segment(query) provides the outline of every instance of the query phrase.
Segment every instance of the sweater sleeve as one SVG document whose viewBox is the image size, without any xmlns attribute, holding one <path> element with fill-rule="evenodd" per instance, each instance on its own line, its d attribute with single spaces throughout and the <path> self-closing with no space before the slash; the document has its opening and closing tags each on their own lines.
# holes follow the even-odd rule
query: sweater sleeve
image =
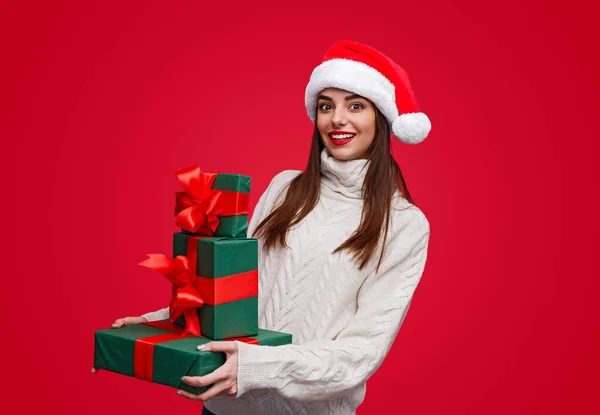
<svg viewBox="0 0 600 415">
<path fill-rule="evenodd" d="M 301 171 L 293 170 L 286 170 L 275 175 L 268 186 L 259 199 L 254 209 L 253 214 L 248 227 L 248 238 L 253 238 L 256 229 L 262 220 L 263 220 L 270 214 L 273 209 L 282 199 L 285 194 L 285 190 L 290 181 L 301 173 Z"/>
<path fill-rule="evenodd" d="M 357 294 L 357 311 L 351 320 L 334 340 L 316 340 L 301 345 L 261 346 L 238 342 L 238 397 L 253 389 L 273 389 L 286 398 L 307 401 L 332 399 L 365 382 L 378 368 L 391 347 L 407 313 L 414 292 L 421 278 L 426 262 L 429 237 L 429 223 L 420 210 L 414 208 L 410 219 L 405 221 L 389 240 L 384 258 L 378 274 L 373 273 L 366 278 Z"/>
<path fill-rule="evenodd" d="M 251 218 L 249 223 L 247 232 L 248 238 L 252 238 L 257 227 L 267 214 L 266 202 L 272 182 L 263 193 L 260 197 L 255 207 Z"/>
<path fill-rule="evenodd" d="M 155 321 L 169 319 L 169 307 L 168 307 L 155 311 L 146 313 L 141 316 L 145 318 L 149 321 Z"/>
<path fill-rule="evenodd" d="M 247 234 L 249 238 L 252 238 L 255 230 L 259 223 L 270 213 L 272 206 L 277 200 L 276 198 L 280 195 L 280 191 L 287 183 L 301 172 L 293 170 L 285 170 L 274 176 L 266 190 L 264 191 L 256 205 L 251 219 L 249 223 Z M 142 317 L 146 318 L 149 321 L 165 320 L 169 318 L 169 307 L 161 309 L 143 314 Z"/>
</svg>

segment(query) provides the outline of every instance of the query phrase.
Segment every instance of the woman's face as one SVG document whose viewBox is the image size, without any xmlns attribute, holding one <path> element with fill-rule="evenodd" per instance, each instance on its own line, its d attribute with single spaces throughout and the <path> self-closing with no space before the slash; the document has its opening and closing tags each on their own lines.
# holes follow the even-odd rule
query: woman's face
<svg viewBox="0 0 600 415">
<path fill-rule="evenodd" d="M 330 88 L 322 90 L 318 98 L 316 124 L 322 140 L 329 153 L 338 160 L 351 160 L 363 158 L 367 158 L 367 152 L 374 139 L 376 122 L 374 105 L 367 99 L 348 91 L 335 88 Z"/>
</svg>

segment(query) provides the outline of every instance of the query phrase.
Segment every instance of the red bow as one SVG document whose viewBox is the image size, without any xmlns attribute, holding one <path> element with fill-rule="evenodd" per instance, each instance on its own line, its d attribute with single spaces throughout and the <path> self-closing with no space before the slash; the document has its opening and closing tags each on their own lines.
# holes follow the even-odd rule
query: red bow
<svg viewBox="0 0 600 415">
<path fill-rule="evenodd" d="M 194 287 L 194 283 L 196 278 L 191 271 L 189 265 L 187 256 L 177 256 L 172 260 L 168 257 L 162 254 L 147 254 L 149 258 L 138 264 L 158 271 L 166 277 L 173 285 L 173 293 L 170 304 L 170 321 L 175 322 L 182 314 L 185 316 L 186 326 L 183 335 L 189 333 L 200 337 L 200 325 L 196 309 L 203 306 L 204 301 L 200 294 Z"/>
<path fill-rule="evenodd" d="M 191 166 L 177 172 L 176 175 L 184 188 L 184 192 L 176 192 L 176 204 L 175 208 L 176 226 L 193 233 L 198 233 L 202 235 L 213 235 L 219 224 L 219 218 L 217 217 L 220 192 L 212 190 L 212 185 L 216 177 L 216 173 L 203 173 L 198 166 Z"/>
</svg>

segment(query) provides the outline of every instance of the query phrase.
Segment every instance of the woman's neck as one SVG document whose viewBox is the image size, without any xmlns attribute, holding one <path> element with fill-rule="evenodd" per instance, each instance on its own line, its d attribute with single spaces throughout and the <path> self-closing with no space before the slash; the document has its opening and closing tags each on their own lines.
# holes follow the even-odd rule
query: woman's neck
<svg viewBox="0 0 600 415">
<path fill-rule="evenodd" d="M 325 149 L 321 152 L 321 162 L 322 184 L 333 191 L 351 198 L 362 198 L 362 188 L 368 167 L 369 159 L 339 160 L 334 157 Z"/>
</svg>

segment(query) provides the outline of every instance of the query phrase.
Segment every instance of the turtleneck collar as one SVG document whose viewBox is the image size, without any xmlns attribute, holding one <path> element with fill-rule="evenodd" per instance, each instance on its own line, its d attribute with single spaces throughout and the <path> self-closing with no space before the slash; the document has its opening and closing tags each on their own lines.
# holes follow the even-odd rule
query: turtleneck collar
<svg viewBox="0 0 600 415">
<path fill-rule="evenodd" d="M 322 184 L 333 191 L 351 198 L 362 198 L 362 187 L 368 166 L 369 160 L 365 159 L 360 159 L 344 161 L 334 158 L 325 148 L 321 154 L 321 162 Z"/>
</svg>

